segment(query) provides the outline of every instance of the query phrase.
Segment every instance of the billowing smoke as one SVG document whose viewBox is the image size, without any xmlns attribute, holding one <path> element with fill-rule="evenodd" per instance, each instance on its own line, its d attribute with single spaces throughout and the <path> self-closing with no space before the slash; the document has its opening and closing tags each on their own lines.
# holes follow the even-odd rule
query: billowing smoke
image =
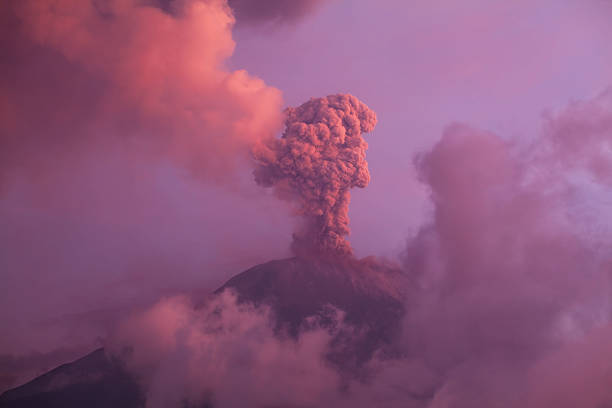
<svg viewBox="0 0 612 408">
<path fill-rule="evenodd" d="M 0 177 L 2 197 L 0 204 L 0 318 L 4 330 L 0 338 L 0 379 L 7 387 L 91 349 L 91 343 L 115 317 L 170 292 L 184 292 L 195 286 L 212 289 L 240 267 L 230 263 L 240 256 L 243 267 L 274 257 L 267 246 L 284 245 L 272 229 L 253 192 L 246 201 L 192 184 L 187 174 L 212 183 L 230 177 L 254 148 L 257 182 L 294 204 L 305 222 L 295 235 L 295 251 L 347 254 L 349 188 L 366 186 L 369 178 L 361 134 L 375 128 L 375 114 L 353 96 L 336 96 L 313 100 L 288 112 L 282 139 L 269 139 L 280 127 L 280 92 L 242 71 L 230 71 L 224 65 L 233 48 L 231 11 L 225 2 L 214 0 L 141 1 L 11 0 L 0 2 Z M 610 289 L 611 194 L 612 93 L 608 91 L 591 101 L 579 102 L 547 119 L 543 134 L 528 147 L 516 145 L 493 133 L 466 124 L 449 125 L 439 142 L 416 163 L 423 182 L 431 191 L 432 218 L 408 243 L 403 262 L 405 303 L 404 330 L 391 354 L 377 353 L 364 364 L 366 375 L 358 379 L 329 364 L 327 357 L 335 328 L 307 321 L 295 338 L 270 324 L 274 310 L 238 302 L 226 292 L 197 309 L 184 297 L 167 299 L 125 320 L 107 346 L 122 357 L 144 386 L 150 407 L 210 403 L 219 407 L 265 406 L 470 408 L 474 407 L 527 408 L 565 407 L 597 408 L 611 406 L 610 381 L 612 354 Z M 225 267 L 226 274 L 213 283 L 203 280 Z M 312 285 L 328 297 L 337 296 L 334 288 Z M 282 284 L 298 288 L 303 281 L 288 277 Z M 365 307 L 347 294 L 344 303 Z M 286 1 L 281 8 L 309 3 Z M 338 310 L 336 326 L 346 325 Z M 356 284 L 348 273 L 346 287 Z"/>
<path fill-rule="evenodd" d="M 249 177 L 250 146 L 277 133 L 282 124 L 281 93 L 243 70 L 229 70 L 225 63 L 234 50 L 232 13 L 224 0 L 185 0 L 166 2 L 131 0 L 0 0 L 0 267 L 3 283 L 0 288 L 0 320 L 5 329 L 0 337 L 0 390 L 17 384 L 90 350 L 119 310 L 158 298 L 161 293 L 195 287 L 213 289 L 236 271 L 273 257 L 283 256 L 290 233 L 286 215 L 272 232 L 268 210 L 283 207 L 272 198 L 266 198 Z"/>
<path fill-rule="evenodd" d="M 55 1 L 9 1 L 1 5 L 3 63 L 0 67 L 1 109 L 0 136 L 3 148 L 0 154 L 0 179 L 17 170 L 42 175 L 67 167 L 84 154 L 93 150 L 99 156 L 106 150 L 118 149 L 160 158 L 186 168 L 193 174 L 205 180 L 215 180 L 231 177 L 231 170 L 245 162 L 251 145 L 275 133 L 280 126 L 280 92 L 241 70 L 231 72 L 223 66 L 235 47 L 231 34 L 234 19 L 224 0 L 187 0 L 173 3 L 173 14 L 138 0 L 104 1 L 59 0 Z"/>
<path fill-rule="evenodd" d="M 122 323 L 109 345 L 109 351 L 124 358 L 129 369 L 140 379 L 146 394 L 147 408 L 189 406 L 212 406 L 221 408 L 279 406 L 318 406 L 326 401 L 339 382 L 338 374 L 325 364 L 322 356 L 331 335 L 324 330 L 315 328 L 304 333 L 299 343 L 288 337 L 276 336 L 270 323 L 270 309 L 237 304 L 234 294 L 225 292 L 211 300 L 203 307 L 196 309 L 187 297 L 178 297 L 162 300 L 148 310 L 135 314 Z"/>
<path fill-rule="evenodd" d="M 367 145 L 361 134 L 373 131 L 377 121 L 375 113 L 353 95 L 334 95 L 323 98 L 312 99 L 297 108 L 289 108 L 286 112 L 285 130 L 282 137 L 254 150 L 257 163 L 255 174 L 256 183 L 266 187 L 274 186 L 280 196 L 297 202 L 297 212 L 305 218 L 303 228 L 294 235 L 294 246 L 297 250 L 308 248 L 316 251 L 349 255 L 352 251 L 346 237 L 349 233 L 348 209 L 350 198 L 350 189 L 354 187 L 365 188 L 371 179 L 365 158 Z"/>
<path fill-rule="evenodd" d="M 394 282 L 406 295 L 402 337 L 397 341 L 395 354 L 376 353 L 365 365 L 369 374 L 357 379 L 325 360 L 333 341 L 333 331 L 312 325 L 294 339 L 270 329 L 270 309 L 235 303 L 227 293 L 200 310 L 182 306 L 171 313 L 160 313 L 168 306 L 153 308 L 158 317 L 144 319 L 146 325 L 127 323 L 134 336 L 122 338 L 120 344 L 134 347 L 135 373 L 153 365 L 147 384 L 152 404 L 167 394 L 176 402 L 180 395 L 194 401 L 210 401 L 217 407 L 270 406 L 462 408 L 482 407 L 519 408 L 573 407 L 592 408 L 611 406 L 612 396 L 609 391 L 611 362 L 610 257 L 607 245 L 612 236 L 611 221 L 608 217 L 608 174 L 603 171 L 612 159 L 596 147 L 608 144 L 612 133 L 609 91 L 590 101 L 579 103 L 548 119 L 543 133 L 527 147 L 510 142 L 493 133 L 465 124 L 448 125 L 439 142 L 416 161 L 420 176 L 431 192 L 432 218 L 409 243 L 404 257 L 404 278 Z M 169 339 L 163 351 L 149 350 L 150 342 L 139 338 Z M 232 389 L 247 389 L 244 399 L 233 400 Z M 207 318 L 221 301 L 223 313 Z M 272 385 L 268 384 L 270 374 L 279 380 Z M 337 324 L 346 326 L 340 311 Z"/>
<path fill-rule="evenodd" d="M 312 12 L 326 0 L 294 0 L 290 1 L 282 0 L 228 0 L 228 3 L 234 12 L 239 24 L 251 24 L 267 22 L 278 22 L 278 23 L 295 21 Z"/>
<path fill-rule="evenodd" d="M 424 371 L 422 366 L 411 362 L 374 359 L 368 367 L 370 373 L 368 381 L 360 381 L 339 371 L 326 359 L 334 334 L 340 330 L 353 329 L 344 320 L 341 311 L 332 315 L 334 327 L 323 326 L 315 319 L 304 322 L 298 339 L 272 329 L 273 312 L 269 307 L 238 303 L 233 293 L 225 291 L 197 309 L 187 297 L 182 296 L 164 299 L 148 309 L 134 313 L 122 323 L 107 344 L 109 354 L 120 357 L 126 364 L 127 369 L 138 379 L 143 390 L 147 408 L 207 406 L 218 408 L 259 407 L 384 407 L 425 408 L 421 389 L 430 390 L 433 378 L 432 374 Z"/>
<path fill-rule="evenodd" d="M 612 236 L 611 224 L 605 202 L 609 202 L 608 171 L 612 158 L 602 147 L 608 144 L 612 135 L 610 95 L 608 91 L 592 100 L 574 104 L 564 111 L 547 119 L 544 133 L 526 147 L 510 142 L 493 133 L 463 124 L 449 125 L 438 143 L 417 161 L 421 176 L 430 189 L 433 206 L 433 219 L 409 243 L 406 255 L 406 268 L 415 289 L 408 301 L 404 344 L 409 359 L 421 362 L 439 377 L 429 408 L 483 406 L 544 408 L 554 406 L 600 407 L 610 405 L 612 399 L 602 384 L 610 381 L 604 373 L 609 368 L 610 286 L 610 255 L 606 247 Z M 595 364 L 594 354 L 604 360 Z"/>
</svg>

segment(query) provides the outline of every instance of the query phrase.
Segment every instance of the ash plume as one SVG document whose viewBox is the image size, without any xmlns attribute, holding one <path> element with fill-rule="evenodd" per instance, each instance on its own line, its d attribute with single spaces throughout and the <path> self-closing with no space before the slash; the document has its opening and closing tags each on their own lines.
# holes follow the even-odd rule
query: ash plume
<svg viewBox="0 0 612 408">
<path fill-rule="evenodd" d="M 254 154 L 257 164 L 254 174 L 257 183 L 266 187 L 274 186 L 279 196 L 297 202 L 297 212 L 304 217 L 305 222 L 301 230 L 294 234 L 294 250 L 308 249 L 324 253 L 351 254 L 352 250 L 346 237 L 349 233 L 348 207 L 350 199 L 350 189 L 354 187 L 365 188 L 369 182 L 370 176 L 365 158 L 367 145 L 361 134 L 373 131 L 377 121 L 375 113 L 354 96 L 338 94 L 311 100 L 296 108 L 289 108 L 286 112 L 285 131 L 281 137 L 255 149 Z"/>
<path fill-rule="evenodd" d="M 448 126 L 439 141 L 416 162 L 417 170 L 431 194 L 432 217 L 407 244 L 403 269 L 381 281 L 372 272 L 387 270 L 378 259 L 334 261 L 333 266 L 353 273 L 342 275 L 322 266 L 325 262 L 296 258 L 260 265 L 244 272 L 210 297 L 196 303 L 185 296 L 168 298 L 126 317 L 105 344 L 110 355 L 120 357 L 129 373 L 138 380 L 149 407 L 210 406 L 218 408 L 288 406 L 312 407 L 461 408 L 486 407 L 515 408 L 594 408 L 609 407 L 612 401 L 609 389 L 612 354 L 612 330 L 610 310 L 610 256 L 607 246 L 594 245 L 594 231 L 606 222 L 607 206 L 597 210 L 597 201 L 609 196 L 608 179 L 590 159 L 606 159 L 597 148 L 610 138 L 611 94 L 607 91 L 593 100 L 574 105 L 547 120 L 545 132 L 529 146 L 530 155 L 524 154 L 524 147 L 475 126 L 457 123 Z M 378 346 L 358 365 L 335 364 L 337 356 L 350 358 L 370 345 Z M 403 304 L 402 314 L 392 314 L 395 302 L 379 301 L 386 292 Z M 284 186 L 277 192 L 293 195 L 288 174 L 274 186 Z M 372 340 L 362 329 L 373 321 L 380 323 Z M 277 323 L 298 316 L 295 336 L 290 326 Z M 590 222 L 579 211 L 584 206 L 599 218 Z M 400 325 L 397 336 L 383 329 L 394 321 Z M 600 231 L 603 244 L 609 243 L 612 231 Z M 287 148 L 260 157 L 278 158 Z M 319 306 L 332 303 L 334 308 L 317 313 Z M 358 340 L 356 349 L 344 339 Z M 361 324 L 356 315 L 367 317 Z M 584 174 L 592 176 L 586 185 Z M 571 148 L 580 143 L 582 151 Z"/>
</svg>

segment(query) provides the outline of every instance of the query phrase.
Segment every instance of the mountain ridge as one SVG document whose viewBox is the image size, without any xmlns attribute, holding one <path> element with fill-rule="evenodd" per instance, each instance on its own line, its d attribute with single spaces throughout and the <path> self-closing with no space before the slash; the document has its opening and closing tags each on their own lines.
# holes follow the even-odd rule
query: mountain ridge
<svg viewBox="0 0 612 408">
<path fill-rule="evenodd" d="M 269 306 L 275 318 L 276 330 L 285 332 L 297 339 L 307 320 L 314 317 L 321 327 L 332 328 L 337 322 L 333 310 L 342 310 L 343 323 L 350 325 L 356 331 L 338 331 L 332 339 L 330 351 L 326 357 L 336 368 L 358 375 L 362 366 L 373 357 L 376 351 L 392 349 L 393 341 L 400 333 L 400 324 L 404 311 L 400 293 L 397 289 L 396 281 L 400 276 L 399 269 L 370 258 L 356 260 L 348 257 L 337 260 L 296 257 L 259 264 L 232 277 L 212 294 L 217 295 L 228 289 L 236 293 L 238 302 Z M 119 361 L 100 348 L 77 360 L 60 366 L 20 386 L 7 391 L 0 395 L 0 407 L 13 408 L 39 407 L 44 400 L 44 406 L 68 408 L 86 406 L 95 408 L 100 407 L 138 408 L 144 406 L 144 393 Z"/>
</svg>

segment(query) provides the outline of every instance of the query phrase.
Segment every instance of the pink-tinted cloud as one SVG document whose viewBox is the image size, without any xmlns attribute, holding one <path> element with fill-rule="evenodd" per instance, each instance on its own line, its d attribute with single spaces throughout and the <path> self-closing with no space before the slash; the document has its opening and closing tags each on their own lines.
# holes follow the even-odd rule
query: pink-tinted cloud
<svg viewBox="0 0 612 408">
<path fill-rule="evenodd" d="M 548 115 L 545 128 L 545 132 L 554 154 L 554 158 L 558 159 L 563 166 L 571 170 L 583 170 L 587 171 L 600 182 L 608 184 L 612 182 L 612 88 L 610 88 L 589 101 L 576 101 L 556 116 Z"/>
<path fill-rule="evenodd" d="M 202 312 L 185 304 L 169 320 L 161 314 L 146 320 L 148 326 L 165 333 L 168 320 L 170 335 L 145 335 L 170 343 L 172 352 L 149 351 L 157 368 L 143 371 L 179 381 L 148 381 L 151 392 L 172 392 L 175 400 L 181 396 L 203 396 L 223 406 L 257 405 L 354 406 L 461 408 L 478 406 L 521 407 L 574 406 L 596 408 L 610 402 L 608 364 L 610 316 L 609 303 L 610 256 L 585 237 L 580 214 L 574 214 L 575 182 L 572 175 L 578 165 L 558 166 L 567 147 L 561 142 L 560 150 L 550 148 L 561 140 L 548 130 L 529 149 L 503 139 L 494 133 L 463 124 L 451 124 L 434 147 L 416 161 L 422 182 L 429 187 L 434 210 L 431 221 L 409 242 L 405 257 L 405 317 L 403 335 L 396 345 L 396 355 L 376 354 L 366 365 L 367 378 L 355 379 L 341 367 L 325 365 L 324 357 L 330 346 L 330 332 L 311 327 L 293 343 L 270 329 L 268 310 L 236 305 L 228 295 L 212 301 Z M 557 129 L 569 119 L 589 123 L 601 115 L 599 98 L 579 103 L 584 107 L 579 118 L 571 107 L 548 119 L 547 129 Z M 198 358 L 176 357 L 177 349 L 191 357 L 194 349 L 209 356 L 223 356 L 223 361 L 198 365 L 198 370 L 227 370 L 201 376 L 186 367 Z M 239 388 L 235 380 L 258 385 L 256 394 L 248 389 L 243 400 L 226 399 L 227 390 Z M 132 346 L 146 350 L 150 343 L 135 335 Z M 151 333 L 138 324 L 126 323 L 136 333 Z M 286 394 L 277 390 L 291 390 L 307 386 L 309 399 L 298 390 Z M 232 331 L 250 333 L 234 343 Z M 210 310 L 230 310 L 225 318 L 222 312 L 209 319 Z M 193 327 L 213 335 L 204 337 L 193 335 Z M 271 372 L 279 379 L 273 385 L 264 381 Z M 308 379 L 295 374 L 303 366 Z M 581 165 L 589 172 L 588 161 Z M 586 194 L 584 200 L 597 198 Z"/>
<path fill-rule="evenodd" d="M 595 329 L 584 337 L 575 342 L 570 343 L 546 356 L 528 371 L 528 393 L 526 407 L 531 408 L 551 407 L 568 408 L 578 406 L 588 408 L 604 407 L 612 404 L 612 393 L 609 386 L 612 372 L 612 327 L 608 327 Z"/>
<path fill-rule="evenodd" d="M 87 155 L 78 172 L 56 172 L 46 180 L 53 188 L 41 191 L 41 185 L 24 182 L 15 183 L 0 201 L 1 229 L 0 267 L 4 282 L 0 291 L 0 319 L 3 323 L 0 340 L 0 373 L 6 368 L 15 378 L 5 386 L 15 385 L 32 378 L 44 370 L 77 358 L 96 347 L 114 321 L 126 311 L 142 303 L 147 304 L 165 294 L 195 290 L 205 293 L 213 290 L 238 271 L 273 258 L 287 256 L 292 229 L 290 220 L 273 197 L 262 197 L 257 186 L 235 192 L 188 180 L 173 169 L 135 161 L 117 152 L 115 157 Z M 23 370 L 16 370 L 12 360 L 27 363 Z"/>
<path fill-rule="evenodd" d="M 114 336 L 110 347 L 116 355 L 123 356 L 129 370 L 137 375 L 147 395 L 147 407 L 160 407 L 177 406 L 186 401 L 190 404 L 208 403 L 218 407 L 261 406 L 318 406 L 325 403 L 339 384 L 340 379 L 337 373 L 325 364 L 323 355 L 331 335 L 322 329 L 312 330 L 303 334 L 298 342 L 288 337 L 284 339 L 277 337 L 272 328 L 269 310 L 248 305 L 238 305 L 234 296 L 225 291 L 202 308 L 196 310 L 186 298 L 171 298 L 160 302 L 151 308 L 124 321 Z"/>
<path fill-rule="evenodd" d="M 222 1 L 176 2 L 170 13 L 144 4 L 118 0 L 110 2 L 2 2 L 2 47 L 10 63 L 1 65 L 0 120 L 3 199 L 0 262 L 2 273 L 2 352 L 24 356 L 32 349 L 49 351 L 65 345 L 88 344 L 124 311 L 168 293 L 215 285 L 203 276 L 219 280 L 241 268 L 229 262 L 241 255 L 247 265 L 277 254 L 269 248 L 285 242 L 269 230 L 284 226 L 267 214 L 279 209 L 250 191 L 199 194 L 180 170 L 208 181 L 226 177 L 250 148 L 279 128 L 278 93 L 241 71 L 230 72 L 223 65 L 233 46 L 229 32 L 232 19 Z M 544 134 L 528 147 L 508 142 L 505 136 L 460 123 L 448 127 L 439 142 L 416 164 L 425 186 L 431 190 L 432 220 L 409 242 L 405 262 L 408 279 L 405 330 L 399 360 L 372 360 L 373 377 L 338 393 L 338 373 L 324 364 L 327 333 L 317 330 L 296 343 L 277 338 L 268 326 L 267 312 L 237 305 L 223 297 L 213 302 L 224 310 L 221 320 L 210 309 L 194 310 L 185 299 L 173 299 L 127 321 L 116 343 L 133 347 L 132 370 L 143 373 L 151 404 L 166 405 L 186 397 L 199 401 L 213 395 L 226 406 L 244 406 L 244 402 L 329 406 L 540 407 L 552 404 L 593 408 L 608 404 L 609 240 L 609 181 L 610 92 L 589 101 L 578 102 L 547 119 Z M 417 50 L 417 72 L 433 73 L 436 87 L 420 84 L 446 116 L 461 116 L 481 95 L 495 94 L 511 108 L 522 109 L 526 91 L 541 83 L 553 88 L 550 66 L 560 66 L 566 53 L 592 53 L 579 39 L 597 37 L 563 24 L 560 45 L 548 46 L 556 29 L 541 37 L 523 29 L 517 42 L 513 31 L 498 31 L 496 21 L 515 28 L 513 17 L 531 29 L 544 20 L 522 18 L 530 9 L 494 4 L 496 19 L 470 14 L 480 1 L 460 10 L 461 24 L 450 31 L 445 5 L 438 1 L 442 16 L 430 30 L 439 35 Z M 323 65 L 322 88 L 337 80 L 336 68 L 357 83 L 370 76 L 386 96 L 390 83 L 402 98 L 390 104 L 403 116 L 433 107 L 415 97 L 419 107 L 403 105 L 407 94 L 394 75 L 365 75 L 341 63 Z M 408 157 L 402 143 L 390 143 L 391 157 Z M 6 368 L 21 360 L 32 371 L 31 358 L 0 358 Z M 573 71 L 584 72 L 583 58 L 572 58 Z M 377 68 L 382 60 L 365 53 L 363 58 Z M 390 189 L 397 191 L 404 174 L 393 177 Z M 66 356 L 51 352 L 36 364 Z M 504 41 L 492 41 L 481 32 L 496 33 Z M 334 43 L 328 32 L 320 32 L 325 44 Z M 343 46 L 358 37 L 336 37 Z M 423 77 L 400 72 L 416 84 Z M 246 400 L 235 395 L 238 388 L 246 389 Z M 454 91 L 480 88 L 472 93 L 448 91 L 454 81 Z M 299 83 L 311 92 L 312 80 Z M 368 38 L 380 39 L 369 30 L 363 30 Z M 603 247 L 592 244 L 598 235 Z M 363 41 L 353 41 L 362 52 Z M 546 16 L 556 10 L 543 7 Z"/>
<path fill-rule="evenodd" d="M 82 150 L 117 145 L 169 159 L 205 178 L 220 178 L 235 165 L 238 159 L 246 159 L 249 146 L 275 133 L 280 122 L 280 93 L 244 71 L 228 71 L 222 64 L 231 55 L 234 45 L 231 35 L 233 19 L 223 0 L 181 1 L 173 15 L 133 0 L 99 2 L 59 0 L 51 2 L 27 1 L 8 1 L 2 7 L 3 18 L 9 22 L 3 29 L 3 36 L 9 39 L 2 71 L 2 104 L 9 120 L 2 120 L 2 175 L 17 167 L 34 168 L 43 173 L 50 171 L 60 162 L 69 161 Z"/>
<path fill-rule="evenodd" d="M 590 356 L 576 371 L 571 355 L 565 362 L 565 348 L 573 349 L 572 342 L 589 337 L 597 327 L 610 324 L 609 297 L 610 255 L 591 242 L 590 233 L 599 229 L 602 218 L 593 223 L 575 211 L 575 201 L 598 201 L 603 193 L 593 190 L 577 190 L 581 181 L 573 175 L 579 168 L 591 172 L 590 155 L 594 154 L 603 160 L 597 148 L 609 131 L 604 119 L 611 111 L 600 97 L 574 105 L 548 120 L 545 132 L 528 148 L 504 140 L 492 133 L 461 124 L 449 125 L 438 143 L 417 162 L 423 181 L 429 186 L 434 209 L 432 222 L 423 228 L 409 244 L 405 259 L 407 272 L 415 284 L 413 295 L 407 299 L 405 352 L 439 375 L 430 406 L 435 408 L 484 406 L 517 407 L 522 406 L 547 407 L 568 395 L 567 406 L 597 407 L 609 398 L 599 391 L 607 379 Z M 559 381 L 546 379 L 546 372 L 555 363 L 558 367 L 550 369 L 563 375 Z M 574 391 L 552 391 L 555 386 L 572 383 Z M 559 356 L 547 363 L 549 354 L 560 348 Z M 588 387 L 581 378 L 585 370 L 591 376 Z M 533 370 L 533 376 L 528 382 L 523 373 Z M 576 158 L 568 168 L 567 155 Z M 598 177 L 599 182 L 607 183 L 607 178 Z M 605 157 L 607 167 L 611 158 Z"/>
<path fill-rule="evenodd" d="M 351 254 L 352 250 L 346 238 L 349 232 L 348 206 L 350 199 L 349 190 L 354 187 L 365 188 L 371 179 L 365 158 L 367 144 L 361 134 L 373 131 L 377 121 L 375 113 L 353 95 L 333 95 L 325 98 L 312 99 L 297 108 L 289 108 L 286 112 L 286 129 L 282 136 L 254 150 L 256 160 L 255 179 L 262 186 L 275 186 L 279 196 L 297 201 L 297 213 L 304 217 L 303 231 L 296 232 L 294 246 L 297 250 L 311 249 L 317 252 L 339 254 Z"/>
<path fill-rule="evenodd" d="M 281 124 L 280 92 L 242 70 L 229 70 L 224 64 L 234 48 L 231 32 L 234 20 L 226 3 L 219 0 L 176 1 L 170 14 L 153 3 L 133 0 L 83 1 L 74 0 L 32 1 L 8 1 L 0 3 L 0 146 L 0 266 L 3 283 L 0 293 L 0 316 L 3 328 L 0 338 L 1 374 L 14 368 L 12 361 L 28 361 L 25 371 L 11 372 L 3 388 L 39 373 L 51 363 L 59 364 L 94 346 L 123 309 L 150 302 L 162 294 L 188 290 L 191 286 L 211 291 L 230 274 L 271 257 L 285 255 L 291 228 L 282 206 L 267 198 L 248 178 L 251 147 L 276 133 Z M 271 222 L 279 225 L 272 231 L 267 227 Z"/>
<path fill-rule="evenodd" d="M 325 359 L 333 344 L 333 337 L 337 331 L 354 329 L 343 320 L 341 310 L 336 314 L 334 327 L 321 327 L 315 319 L 305 323 L 298 339 L 273 330 L 274 311 L 267 307 L 236 302 L 236 297 L 230 292 L 226 291 L 217 296 L 209 298 L 204 306 L 195 309 L 187 297 L 175 297 L 162 300 L 150 308 L 135 313 L 123 321 L 107 344 L 109 354 L 122 358 L 128 370 L 138 378 L 147 398 L 147 407 L 178 406 L 185 403 L 197 406 L 207 403 L 219 408 L 285 406 L 324 407 L 404 407 L 423 408 L 436 376 L 418 362 L 374 359 L 367 368 L 371 374 L 367 380 L 356 380 L 351 374 L 339 371 Z"/>
</svg>

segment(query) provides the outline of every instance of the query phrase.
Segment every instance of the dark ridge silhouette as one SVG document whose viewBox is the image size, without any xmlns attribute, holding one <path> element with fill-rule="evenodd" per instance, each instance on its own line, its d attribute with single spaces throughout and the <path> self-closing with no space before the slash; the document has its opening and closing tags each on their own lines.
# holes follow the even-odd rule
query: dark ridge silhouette
<svg viewBox="0 0 612 408">
<path fill-rule="evenodd" d="M 215 292 L 219 293 L 226 289 L 236 290 L 239 302 L 251 302 L 257 305 L 264 304 L 270 305 L 275 316 L 277 328 L 297 337 L 309 318 L 315 318 L 318 324 L 331 329 L 339 323 L 335 319 L 334 309 L 342 311 L 348 330 L 339 330 L 333 341 L 333 351 L 329 358 L 343 369 L 355 370 L 372 357 L 375 351 L 381 349 L 388 352 L 399 332 L 399 323 L 403 314 L 403 305 L 400 294 L 393 284 L 400 276 L 400 272 L 391 266 L 384 265 L 372 260 L 357 261 L 351 258 L 342 258 L 331 260 L 296 258 L 277 260 L 256 266 L 234 277 Z"/>
<path fill-rule="evenodd" d="M 102 347 L 76 361 L 62 365 L 50 371 L 19 387 L 7 391 L 0 395 L 0 407 L 5 408 L 69 408 L 73 407 L 104 408 L 110 407 L 119 408 L 136 408 L 145 406 L 145 401 L 137 383 L 122 367 L 120 362 L 108 357 Z"/>
<path fill-rule="evenodd" d="M 299 336 L 301 330 L 308 330 L 308 326 L 313 323 L 330 329 L 334 334 L 327 359 L 347 376 L 358 377 L 366 374 L 362 369 L 364 363 L 371 359 L 376 350 L 393 354 L 393 342 L 399 334 L 400 324 L 404 311 L 400 292 L 395 289 L 401 274 L 396 267 L 382 263 L 374 259 L 356 260 L 350 257 L 330 259 L 297 257 L 260 264 L 235 276 L 215 291 L 215 295 L 227 289 L 235 291 L 239 302 L 251 302 L 256 305 L 268 305 L 271 309 L 279 335 Z M 48 407 L 77 408 L 88 407 L 136 408 L 145 406 L 144 394 L 134 379 L 123 368 L 120 361 L 110 357 L 101 348 L 72 363 L 65 364 L 17 388 L 7 391 L 0 396 L 0 408 Z"/>
</svg>

